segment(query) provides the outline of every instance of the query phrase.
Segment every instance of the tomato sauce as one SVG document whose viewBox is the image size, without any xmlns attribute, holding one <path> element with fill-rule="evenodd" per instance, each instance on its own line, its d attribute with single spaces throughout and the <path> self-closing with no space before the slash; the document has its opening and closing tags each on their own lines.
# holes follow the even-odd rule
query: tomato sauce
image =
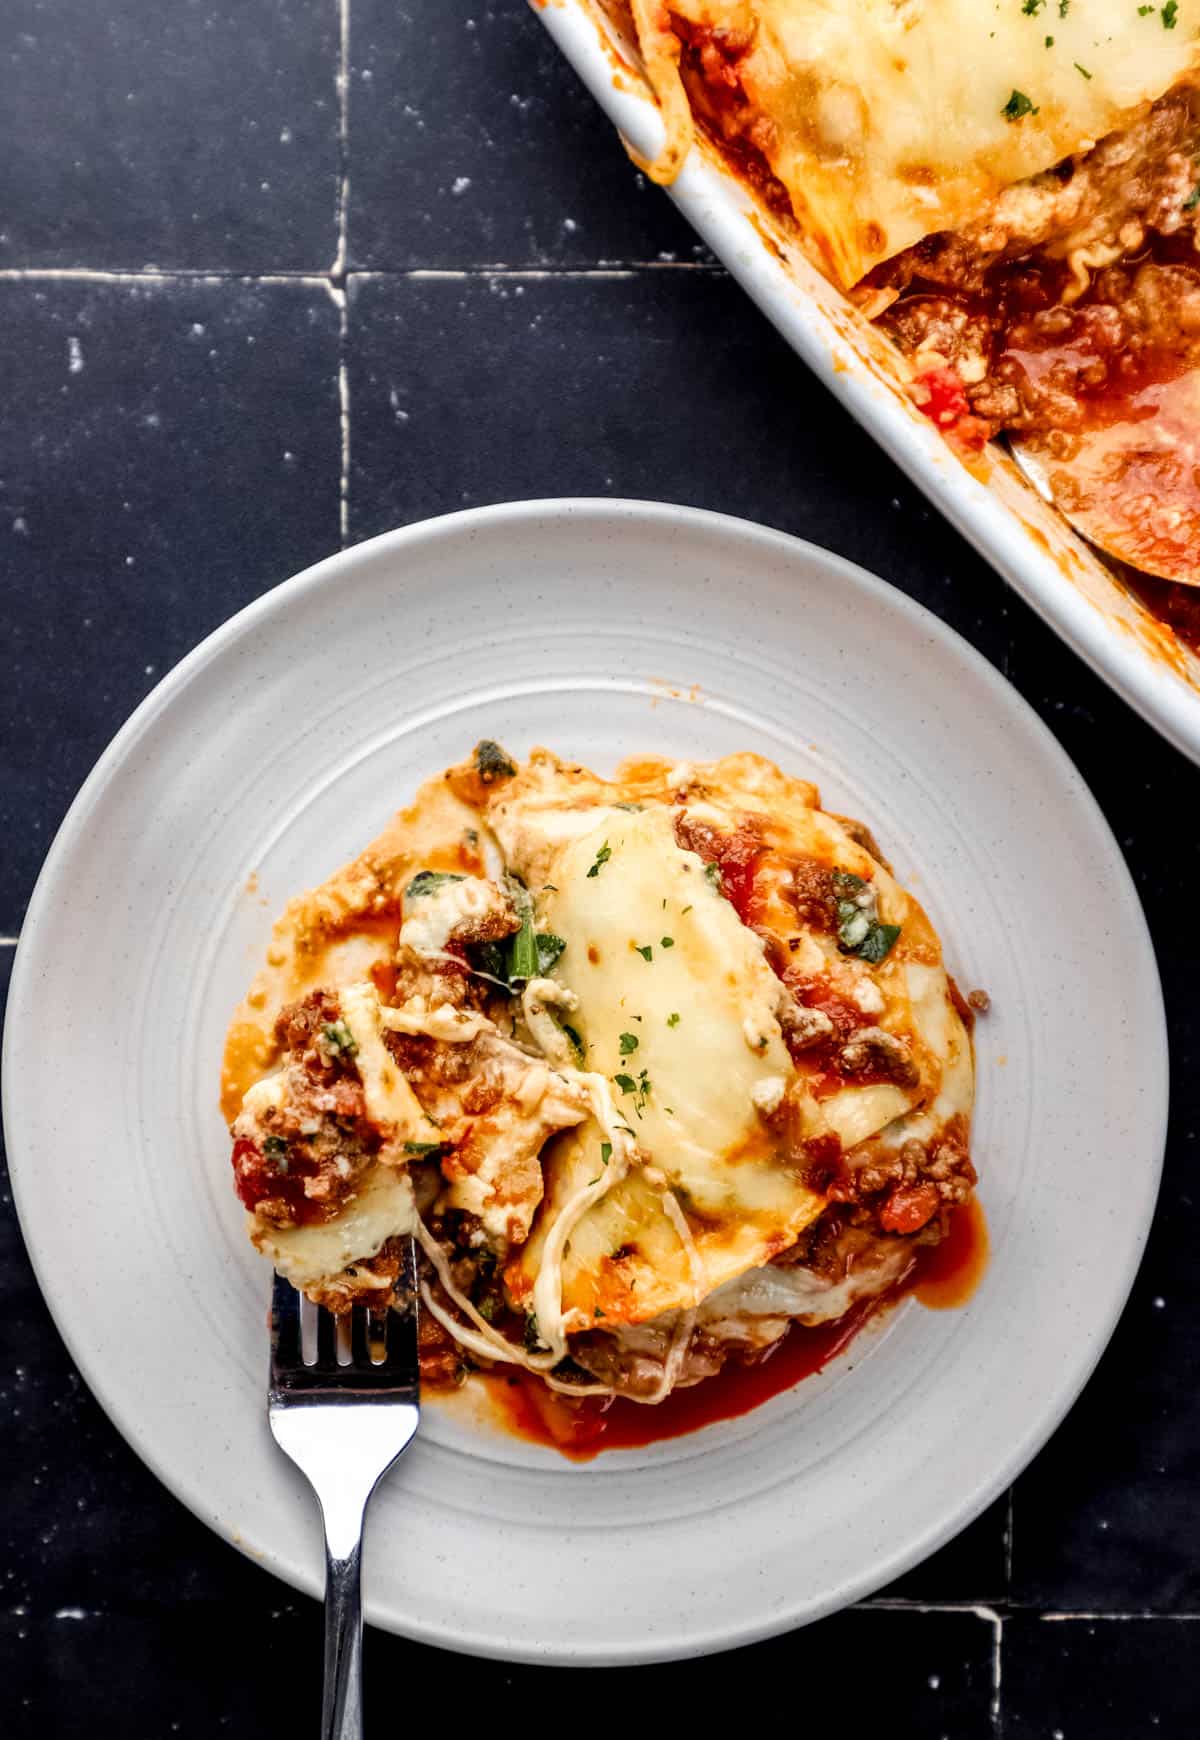
<svg viewBox="0 0 1200 1740">
<path fill-rule="evenodd" d="M 482 1379 L 512 1434 L 554 1449 L 576 1461 L 591 1460 L 604 1450 L 633 1449 L 692 1433 L 716 1422 L 739 1417 L 818 1372 L 848 1349 L 867 1322 L 879 1319 L 910 1293 L 931 1310 L 962 1306 L 971 1298 L 987 1266 L 988 1238 L 982 1207 L 974 1200 L 951 1211 L 950 1229 L 940 1245 L 921 1251 L 913 1273 L 891 1293 L 855 1307 L 836 1323 L 810 1328 L 794 1325 L 777 1345 L 757 1363 L 728 1362 L 716 1376 L 674 1393 L 654 1407 L 624 1399 L 588 1398 L 575 1402 L 550 1390 L 533 1374 L 484 1373 Z"/>
</svg>

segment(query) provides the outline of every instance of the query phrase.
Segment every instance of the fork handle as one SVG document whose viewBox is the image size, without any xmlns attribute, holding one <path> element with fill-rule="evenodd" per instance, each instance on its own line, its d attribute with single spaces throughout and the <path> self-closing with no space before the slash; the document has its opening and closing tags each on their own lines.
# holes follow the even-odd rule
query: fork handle
<svg viewBox="0 0 1200 1740">
<path fill-rule="evenodd" d="M 357 1536 L 344 1554 L 336 1551 L 326 1530 L 326 1567 L 324 1675 L 321 1740 L 362 1740 L 362 1631 L 361 1572 L 362 1524 L 360 1518 Z"/>
</svg>

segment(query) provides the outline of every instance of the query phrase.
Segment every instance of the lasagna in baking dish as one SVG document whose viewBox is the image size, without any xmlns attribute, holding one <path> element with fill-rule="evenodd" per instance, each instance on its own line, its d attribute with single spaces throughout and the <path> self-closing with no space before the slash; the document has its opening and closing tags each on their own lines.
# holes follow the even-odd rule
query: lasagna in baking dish
<svg viewBox="0 0 1200 1740">
<path fill-rule="evenodd" d="M 264 966 L 228 1030 L 222 1101 L 232 1129 L 234 1178 L 255 1246 L 312 1298 L 335 1311 L 392 1303 L 404 1236 L 415 1233 L 422 1263 L 422 1372 L 430 1382 L 456 1383 L 472 1368 L 522 1368 L 561 1393 L 651 1402 L 777 1346 L 792 1324 L 826 1324 L 898 1287 L 971 1193 L 972 1047 L 933 927 L 862 824 L 820 810 L 817 789 L 749 753 L 697 765 L 638 759 L 607 780 L 539 749 L 522 766 L 489 742 L 431 782 L 360 857 L 283 912 Z"/>
<path fill-rule="evenodd" d="M 1194 361 L 1200 315 L 1197 221 L 1200 216 L 1200 0 L 1139 5 L 1137 0 L 604 0 L 633 27 L 668 129 L 664 151 L 646 170 L 661 182 L 677 174 L 698 127 L 716 141 L 795 230 L 814 262 L 889 334 L 900 354 L 910 395 L 960 449 L 973 450 L 1003 428 L 1069 441 L 1071 433 L 1106 416 L 1105 405 Z"/>
</svg>

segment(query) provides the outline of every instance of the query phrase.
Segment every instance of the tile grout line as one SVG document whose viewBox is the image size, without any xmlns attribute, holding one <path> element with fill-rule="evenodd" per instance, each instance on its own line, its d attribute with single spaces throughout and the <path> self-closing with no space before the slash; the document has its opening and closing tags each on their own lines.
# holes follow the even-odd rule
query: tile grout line
<svg viewBox="0 0 1200 1740">
<path fill-rule="evenodd" d="M 922 1601 L 916 1598 L 881 1596 L 862 1600 L 854 1604 L 850 1611 L 888 1612 L 935 1615 L 974 1615 L 985 1618 L 991 1623 L 1016 1618 L 1027 1618 L 1045 1622 L 1155 1621 L 1160 1620 L 1190 1623 L 1200 1622 L 1200 1609 L 1171 1610 L 1146 1608 L 1130 1610 L 1062 1610 L 1048 1609 L 1036 1603 L 1017 1603 L 1009 1601 L 980 1602 L 968 1600 Z"/>
<path fill-rule="evenodd" d="M 328 275 L 329 292 L 338 310 L 338 403 L 340 458 L 339 493 L 339 541 L 343 549 L 348 546 L 350 525 L 351 409 L 349 373 L 348 225 L 349 219 L 349 129 L 351 0 L 336 0 L 338 19 L 338 44 L 336 86 L 338 109 L 338 173 L 335 205 L 336 253 Z"/>
<path fill-rule="evenodd" d="M 297 284 L 306 287 L 325 287 L 329 281 L 329 274 L 321 271 L 286 271 L 260 272 L 202 268 L 162 268 L 148 266 L 141 268 L 39 267 L 21 268 L 0 268 L 0 283 L 50 283 L 54 282 L 121 285 L 127 284 L 168 285 L 176 283 L 195 283 L 205 285 L 232 283 L 274 286 Z"/>
<path fill-rule="evenodd" d="M 336 243 L 335 256 L 327 276 L 338 283 L 345 280 L 348 263 L 349 149 L 350 17 L 351 0 L 335 0 L 338 22 L 338 43 L 335 82 L 338 113 L 338 156 L 334 214 Z"/>
<path fill-rule="evenodd" d="M 992 1678 L 991 1698 L 989 1707 L 991 1728 L 995 1740 L 1003 1740 L 1004 1724 L 1002 1694 L 1004 1617 L 993 1608 L 981 1607 L 976 1610 L 979 1616 L 990 1621 L 993 1625 Z"/>
<path fill-rule="evenodd" d="M 338 287 L 352 279 L 368 282 L 407 281 L 465 281 L 500 278 L 527 281 L 627 281 L 643 274 L 689 272 L 715 277 L 727 276 L 725 268 L 714 263 L 638 261 L 598 263 L 590 266 L 556 267 L 486 263 L 466 267 L 350 268 L 346 263 L 349 175 L 339 173 L 337 209 L 338 234 L 336 258 L 327 270 L 286 270 L 264 271 L 184 267 L 172 268 L 12 267 L 0 268 L 0 283 L 69 283 L 170 285 L 176 283 L 215 285 L 226 283 L 273 286 Z M 348 8 L 349 0 L 340 0 Z"/>
</svg>

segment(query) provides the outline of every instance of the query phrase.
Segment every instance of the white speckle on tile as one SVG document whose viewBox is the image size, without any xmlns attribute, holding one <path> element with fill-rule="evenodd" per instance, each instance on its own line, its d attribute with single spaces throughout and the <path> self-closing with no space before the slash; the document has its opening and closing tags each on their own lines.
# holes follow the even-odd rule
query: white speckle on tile
<svg viewBox="0 0 1200 1740">
<path fill-rule="evenodd" d="M 1165 1308 L 1165 1298 L 1162 1296 L 1155 1296 L 1152 1301 L 1153 1308 L 1157 1310 L 1161 1310 Z"/>
<path fill-rule="evenodd" d="M 27 521 L 23 515 L 18 515 L 12 520 L 11 527 L 14 534 L 22 536 L 28 536 L 29 529 Z"/>
<path fill-rule="evenodd" d="M 562 227 L 567 234 L 576 234 L 578 227 L 576 220 L 568 217 L 563 220 Z"/>
<path fill-rule="evenodd" d="M 144 665 L 144 671 L 146 675 L 150 675 L 154 674 L 156 666 L 152 663 Z"/>
<path fill-rule="evenodd" d="M 199 322 L 193 322 L 190 329 L 192 336 L 197 338 L 205 336 L 206 328 L 204 324 Z"/>
<path fill-rule="evenodd" d="M 70 374 L 77 374 L 83 371 L 84 365 L 84 359 L 79 338 L 74 334 L 68 336 L 68 369 Z"/>
<path fill-rule="evenodd" d="M 940 1687 L 940 1676 L 936 1674 L 930 1674 L 927 1682 L 930 1689 L 937 1691 Z"/>
<path fill-rule="evenodd" d="M 55 1619 L 62 1620 L 80 1621 L 85 1620 L 88 1616 L 85 1610 L 79 1607 L 63 1607 L 56 1610 Z"/>
<path fill-rule="evenodd" d="M 281 130 L 279 136 L 279 142 L 282 144 L 290 144 L 293 139 L 293 134 L 291 128 L 285 125 Z"/>
<path fill-rule="evenodd" d="M 460 196 L 467 192 L 471 185 L 471 181 L 469 177 L 463 176 L 457 176 L 453 182 L 450 190 L 452 195 L 456 196 Z"/>
</svg>

